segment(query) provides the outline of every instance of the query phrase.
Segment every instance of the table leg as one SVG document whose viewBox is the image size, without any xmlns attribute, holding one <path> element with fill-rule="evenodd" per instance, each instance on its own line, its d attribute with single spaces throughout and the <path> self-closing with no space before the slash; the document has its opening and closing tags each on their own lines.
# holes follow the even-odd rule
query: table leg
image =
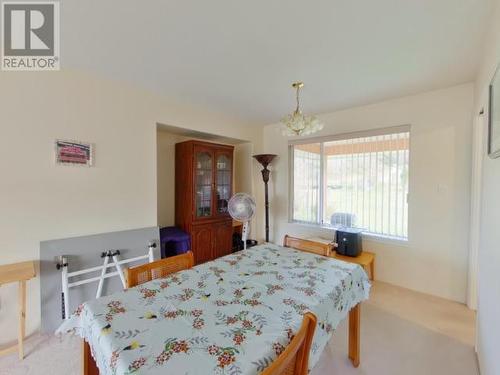
<svg viewBox="0 0 500 375">
<path fill-rule="evenodd" d="M 360 361 L 360 316 L 361 304 L 357 304 L 349 313 L 349 338 L 348 347 L 349 353 L 348 355 L 354 367 L 358 368 Z"/>
<path fill-rule="evenodd" d="M 18 299 L 19 315 L 18 339 L 18 346 L 19 358 L 21 361 L 24 357 L 24 351 L 23 342 L 25 335 L 25 330 L 26 308 L 26 281 L 22 280 L 24 281 L 19 281 Z"/>
<path fill-rule="evenodd" d="M 372 281 L 375 279 L 375 260 L 374 258 L 370 264 L 370 277 Z"/>
<path fill-rule="evenodd" d="M 84 340 L 82 338 L 82 374 L 85 375 L 99 375 L 99 371 L 95 362 L 92 356 L 90 347 L 88 343 Z"/>
<path fill-rule="evenodd" d="M 371 281 L 371 270 L 369 266 L 370 265 L 362 265 L 362 267 L 364 270 L 366 274 L 369 278 Z"/>
</svg>

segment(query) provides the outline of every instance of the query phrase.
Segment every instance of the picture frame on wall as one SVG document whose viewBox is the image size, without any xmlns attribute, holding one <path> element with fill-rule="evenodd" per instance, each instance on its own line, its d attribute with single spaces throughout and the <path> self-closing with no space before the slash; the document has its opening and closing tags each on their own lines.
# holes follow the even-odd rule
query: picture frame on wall
<svg viewBox="0 0 500 375">
<path fill-rule="evenodd" d="M 61 140 L 59 139 L 55 141 L 55 160 L 57 165 L 89 166 L 87 167 L 93 166 L 93 154 L 94 148 L 92 143 L 68 140 Z"/>
<path fill-rule="evenodd" d="M 496 158 L 500 157 L 500 74 L 498 67 L 491 81 L 489 88 L 488 134 L 488 154 L 490 158 Z"/>
</svg>

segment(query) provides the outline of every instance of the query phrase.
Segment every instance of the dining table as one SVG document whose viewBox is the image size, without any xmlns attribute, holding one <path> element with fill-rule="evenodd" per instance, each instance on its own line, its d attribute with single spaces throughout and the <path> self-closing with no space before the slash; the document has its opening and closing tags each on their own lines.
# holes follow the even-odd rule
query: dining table
<svg viewBox="0 0 500 375">
<path fill-rule="evenodd" d="M 83 338 L 101 375 L 144 374 L 173 374 L 204 375 L 208 374 L 251 375 L 261 373 L 282 353 L 300 327 L 305 312 L 313 312 L 318 319 L 310 354 L 309 363 L 310 370 L 316 365 L 322 352 L 341 321 L 349 315 L 349 356 L 356 367 L 359 363 L 359 344 L 360 304 L 369 297 L 371 283 L 363 268 L 358 265 L 269 243 L 256 246 L 116 293 L 83 303 L 77 309 L 57 330 L 57 334 L 74 333 Z"/>
</svg>

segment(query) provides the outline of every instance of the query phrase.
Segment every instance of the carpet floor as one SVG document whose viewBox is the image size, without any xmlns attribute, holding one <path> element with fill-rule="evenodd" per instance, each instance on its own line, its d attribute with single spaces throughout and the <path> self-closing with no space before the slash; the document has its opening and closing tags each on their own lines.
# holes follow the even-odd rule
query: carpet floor
<svg viewBox="0 0 500 375">
<path fill-rule="evenodd" d="M 340 326 L 311 374 L 316 375 L 328 374 L 355 375 L 479 375 L 473 346 L 474 338 L 475 314 L 463 305 L 379 282 L 375 281 L 370 300 L 362 305 L 361 332 L 361 364 L 358 369 L 353 368 L 347 357 L 347 327 L 344 321 Z M 81 374 L 80 339 L 68 336 L 60 338 L 49 335 L 33 335 L 26 342 L 26 358 L 22 361 L 18 361 L 16 352 L 0 358 L 0 375 L 77 375 Z"/>
</svg>

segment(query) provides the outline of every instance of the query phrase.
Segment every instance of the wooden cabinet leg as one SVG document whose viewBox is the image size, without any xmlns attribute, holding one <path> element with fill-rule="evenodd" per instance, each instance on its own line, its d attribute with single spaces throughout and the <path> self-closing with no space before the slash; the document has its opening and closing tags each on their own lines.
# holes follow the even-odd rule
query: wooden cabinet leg
<svg viewBox="0 0 500 375">
<path fill-rule="evenodd" d="M 349 351 L 348 355 L 354 367 L 358 367 L 360 362 L 360 312 L 361 308 L 359 303 L 349 313 L 349 332 L 348 345 Z"/>
<path fill-rule="evenodd" d="M 22 280 L 24 281 L 19 281 L 18 300 L 19 315 L 18 338 L 18 348 L 19 358 L 21 361 L 24 357 L 24 349 L 23 342 L 25 335 L 25 329 L 26 307 L 26 281 Z"/>
</svg>

